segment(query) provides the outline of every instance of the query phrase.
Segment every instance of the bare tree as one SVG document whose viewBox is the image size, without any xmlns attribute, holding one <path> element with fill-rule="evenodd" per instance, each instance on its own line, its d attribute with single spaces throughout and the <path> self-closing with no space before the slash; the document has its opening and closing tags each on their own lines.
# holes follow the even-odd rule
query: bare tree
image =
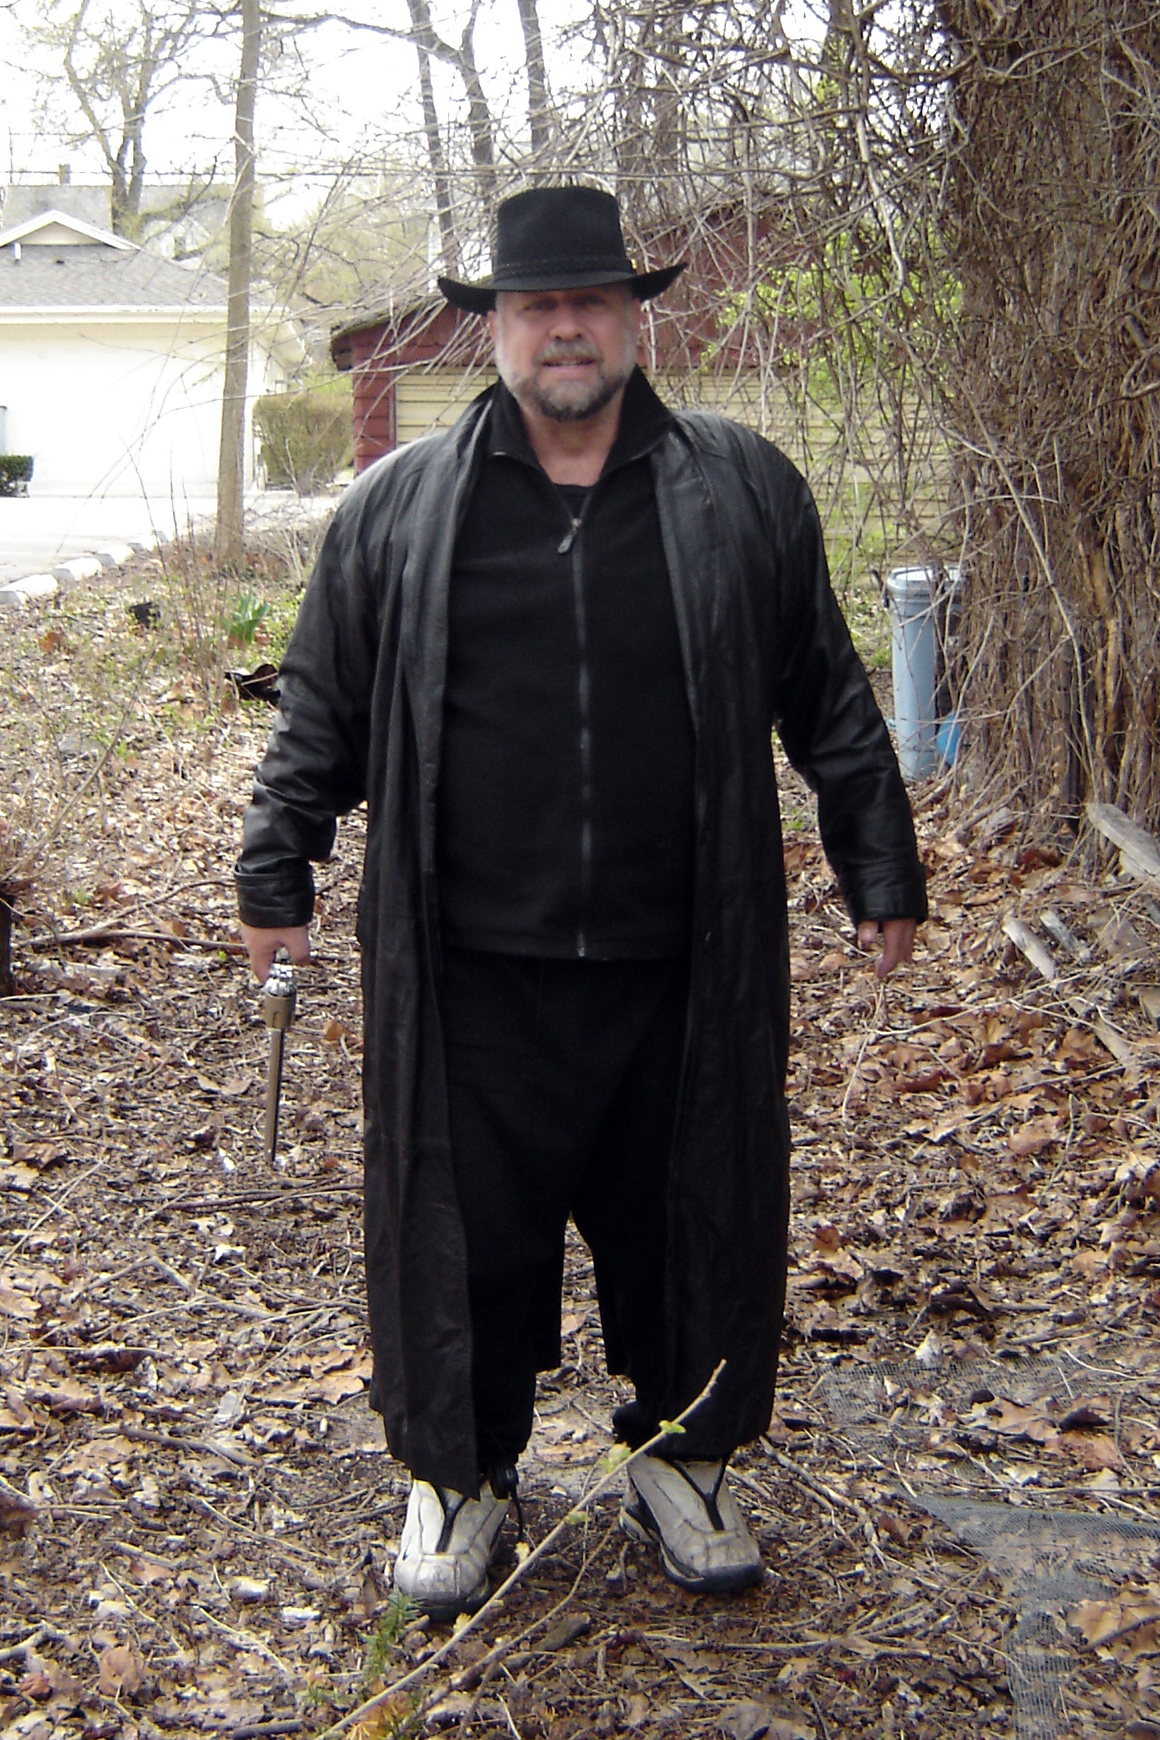
<svg viewBox="0 0 1160 1740">
<path fill-rule="evenodd" d="M 260 0 L 241 0 L 242 39 L 235 114 L 235 181 L 230 211 L 230 249 L 226 354 L 217 496 L 215 558 L 220 565 L 240 566 L 244 552 L 244 480 L 246 405 L 250 335 L 250 295 L 253 261 L 253 221 L 255 170 L 254 122 L 261 41 Z"/>
<path fill-rule="evenodd" d="M 439 227 L 442 259 L 445 272 L 455 275 L 460 269 L 459 252 L 451 185 L 435 99 L 429 47 L 422 43 L 416 43 L 419 67 L 424 133 L 433 184 L 435 206 Z"/>
<path fill-rule="evenodd" d="M 552 108 L 537 0 L 518 0 L 521 26 L 524 44 L 528 93 L 528 120 L 530 149 L 533 159 L 547 156 L 552 136 Z"/>
<path fill-rule="evenodd" d="M 339 13 L 313 14 L 310 23 L 339 22 L 353 29 L 408 43 L 415 49 L 419 65 L 423 141 L 432 180 L 433 203 L 439 222 L 442 260 L 447 271 L 457 271 L 462 252 L 455 189 L 460 188 L 472 234 L 487 229 L 503 179 L 496 118 L 479 69 L 475 44 L 480 0 L 469 0 L 455 42 L 435 27 L 429 0 L 407 0 L 409 25 L 395 25 Z M 547 173 L 553 170 L 550 149 L 555 119 L 547 75 L 538 0 L 516 0 L 525 52 L 524 72 L 527 80 L 526 134 L 504 140 L 503 160 L 515 167 L 540 158 Z M 435 61 L 454 69 L 462 91 L 467 116 L 463 130 L 468 143 L 470 165 L 459 163 L 452 140 L 458 130 L 439 116 L 432 74 Z"/>
<path fill-rule="evenodd" d="M 1160 16 L 1149 0 L 1036 0 L 1012 16 L 973 0 L 945 0 L 938 13 L 956 54 L 948 106 L 949 175 L 941 229 L 961 281 L 961 305 L 950 332 L 957 367 L 950 397 L 967 586 L 965 632 L 974 667 L 968 697 L 982 762 L 1005 771 L 1044 814 L 1074 827 L 1087 797 L 1123 806 L 1152 829 L 1160 823 L 1160 684 L 1155 653 L 1160 627 L 1160 206 Z"/>
<path fill-rule="evenodd" d="M 822 41 L 789 40 L 781 7 L 762 0 L 635 0 L 614 7 L 594 0 L 588 27 L 600 70 L 579 110 L 588 162 L 614 172 L 642 245 L 659 236 L 681 244 L 695 266 L 653 318 L 656 339 L 675 310 L 690 342 L 659 344 L 658 358 L 684 355 L 687 386 L 711 402 L 735 387 L 737 408 L 784 438 L 787 417 L 828 521 L 839 564 L 857 572 L 873 560 L 960 568 L 963 621 L 950 678 L 963 715 L 968 777 L 1018 792 L 1049 824 L 1077 826 L 1086 796 L 1121 804 L 1150 826 L 1160 824 L 1159 509 L 1160 400 L 1154 386 L 1160 347 L 1160 220 L 1153 197 L 1160 168 L 1160 14 L 1144 0 L 1040 0 L 1014 8 L 967 0 L 870 8 L 828 0 Z"/>
<path fill-rule="evenodd" d="M 190 54 L 195 43 L 215 33 L 216 21 L 204 11 L 203 0 L 133 0 L 127 5 L 80 0 L 58 0 L 27 33 L 32 40 L 57 52 L 74 113 L 79 112 L 80 121 L 66 122 L 64 136 L 70 144 L 92 140 L 100 150 L 110 173 L 112 227 L 116 234 L 135 237 L 147 164 L 146 129 L 149 113 L 165 103 L 179 83 L 191 80 Z"/>
</svg>

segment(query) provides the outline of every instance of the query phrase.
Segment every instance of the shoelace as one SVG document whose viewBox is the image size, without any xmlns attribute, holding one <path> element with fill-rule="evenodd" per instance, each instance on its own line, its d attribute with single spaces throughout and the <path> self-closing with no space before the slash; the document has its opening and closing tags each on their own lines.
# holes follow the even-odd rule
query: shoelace
<svg viewBox="0 0 1160 1740">
<path fill-rule="evenodd" d="M 527 1541 L 523 1512 L 518 1490 L 518 1476 L 516 1468 L 510 1464 L 497 1464 L 482 1472 L 480 1479 L 487 1482 L 495 1498 L 514 1501 L 517 1518 L 519 1543 Z M 448 1551 L 456 1520 L 467 1498 L 455 1493 L 453 1502 L 449 1503 L 450 1489 L 435 1488 L 443 1511 L 443 1522 L 435 1552 L 442 1553 Z"/>
<path fill-rule="evenodd" d="M 448 1552 L 456 1519 L 466 1500 L 463 1495 L 454 1494 L 455 1502 L 449 1505 L 449 1491 L 436 1487 L 436 1491 L 443 1511 L 443 1522 L 435 1550 L 438 1554 Z"/>
<path fill-rule="evenodd" d="M 513 1500 L 515 1506 L 518 1532 L 517 1543 L 527 1543 L 525 1523 L 518 1488 L 518 1473 L 516 1467 L 508 1462 L 494 1465 L 484 1473 L 496 1497 Z"/>
<path fill-rule="evenodd" d="M 697 1483 L 684 1465 L 679 1461 L 673 1460 L 670 1464 L 694 1490 L 702 1501 L 711 1524 L 716 1532 L 725 1532 L 725 1525 L 719 1511 L 717 1500 L 725 1477 L 726 1463 L 723 1459 L 718 1465 L 718 1471 L 711 1492 L 704 1491 Z"/>
</svg>

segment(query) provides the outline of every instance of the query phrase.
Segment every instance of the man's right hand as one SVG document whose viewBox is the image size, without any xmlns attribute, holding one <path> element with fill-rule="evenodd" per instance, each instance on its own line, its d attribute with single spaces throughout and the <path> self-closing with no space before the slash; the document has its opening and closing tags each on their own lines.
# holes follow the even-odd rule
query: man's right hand
<svg viewBox="0 0 1160 1740">
<path fill-rule="evenodd" d="M 278 949 L 285 948 L 295 966 L 307 964 L 310 959 L 310 946 L 307 926 L 267 928 L 252 927 L 242 923 L 239 929 L 255 975 L 264 984 L 268 978 Z"/>
</svg>

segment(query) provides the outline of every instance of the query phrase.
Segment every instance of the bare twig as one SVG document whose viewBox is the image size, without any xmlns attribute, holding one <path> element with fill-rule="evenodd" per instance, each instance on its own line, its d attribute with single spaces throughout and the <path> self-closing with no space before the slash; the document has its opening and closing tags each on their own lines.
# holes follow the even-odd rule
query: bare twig
<svg viewBox="0 0 1160 1740">
<path fill-rule="evenodd" d="M 65 933 L 45 933 L 29 939 L 27 946 L 34 950 L 96 945 L 119 941 L 137 941 L 163 944 L 175 950 L 200 949 L 242 956 L 246 952 L 243 944 L 232 939 L 178 936 L 172 932 L 153 932 L 127 929 L 111 924 L 93 926 L 80 931 Z"/>
<path fill-rule="evenodd" d="M 408 1673 L 325 1729 L 316 1740 L 333 1740 L 438 1666 L 452 1654 L 466 1635 L 477 1628 L 572 1526 L 574 1513 L 569 1512 L 515 1568 L 486 1601 L 439 1649 Z M 623 1458 L 586 1492 L 584 1504 L 594 1502 L 638 1459 L 652 1451 L 666 1439 L 671 1425 L 680 1425 L 709 1397 L 724 1367 L 720 1362 L 702 1391 L 672 1422 L 668 1422 L 648 1441 Z M 496 1648 L 504 1654 L 510 1646 L 506 1644 Z M 497 1655 L 493 1650 L 485 1662 Z"/>
</svg>

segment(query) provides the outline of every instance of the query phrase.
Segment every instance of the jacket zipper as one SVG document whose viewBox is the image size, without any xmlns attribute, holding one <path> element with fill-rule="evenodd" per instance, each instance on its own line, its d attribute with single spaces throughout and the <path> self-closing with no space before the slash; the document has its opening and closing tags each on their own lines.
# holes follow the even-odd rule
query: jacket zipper
<svg viewBox="0 0 1160 1740">
<path fill-rule="evenodd" d="M 558 553 L 570 556 L 578 653 L 578 679 L 579 749 L 581 812 L 581 895 L 580 918 L 576 940 L 577 956 L 586 957 L 587 945 L 585 925 L 591 904 L 593 844 L 593 782 L 590 702 L 590 678 L 587 621 L 580 536 L 584 509 L 580 516 L 570 516 L 570 528 L 558 546 Z"/>
</svg>

